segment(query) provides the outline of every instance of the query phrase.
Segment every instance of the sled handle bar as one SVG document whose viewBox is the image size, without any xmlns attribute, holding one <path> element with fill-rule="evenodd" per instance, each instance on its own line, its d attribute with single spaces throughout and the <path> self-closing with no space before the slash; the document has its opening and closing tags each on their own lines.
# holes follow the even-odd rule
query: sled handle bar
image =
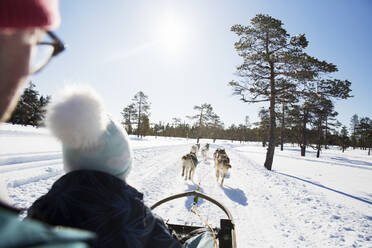
<svg viewBox="0 0 372 248">
<path fill-rule="evenodd" d="M 197 196 L 205 199 L 213 203 L 222 209 L 231 221 L 233 221 L 233 218 L 231 214 L 227 208 L 224 205 L 210 197 L 204 194 L 200 193 L 196 191 L 190 191 L 188 192 L 182 193 L 173 195 L 169 197 L 163 199 L 157 202 L 151 206 L 151 210 L 155 209 L 155 208 L 164 203 L 172 200 L 188 196 Z"/>
<path fill-rule="evenodd" d="M 172 200 L 188 196 L 195 196 L 200 197 L 209 201 L 213 203 L 223 210 L 231 222 L 233 226 L 231 230 L 233 244 L 232 248 L 236 248 L 236 241 L 235 226 L 233 218 L 230 212 L 223 204 L 212 198 L 206 195 L 196 191 L 189 191 L 182 193 L 173 195 L 169 197 L 163 199 L 153 204 L 150 208 L 152 210 L 164 203 Z"/>
</svg>

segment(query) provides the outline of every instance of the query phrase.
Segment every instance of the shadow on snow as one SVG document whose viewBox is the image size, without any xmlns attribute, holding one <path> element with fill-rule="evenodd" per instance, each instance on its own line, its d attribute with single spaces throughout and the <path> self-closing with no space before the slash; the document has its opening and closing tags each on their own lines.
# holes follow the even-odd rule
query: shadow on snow
<svg viewBox="0 0 372 248">
<path fill-rule="evenodd" d="M 342 159 L 335 157 L 330 157 L 335 160 L 337 160 L 335 162 L 331 160 L 330 161 L 320 160 L 316 158 L 296 157 L 291 156 L 278 153 L 277 154 L 276 156 L 299 160 L 304 161 L 319 163 L 331 165 L 334 165 L 348 167 L 367 170 L 372 170 L 372 168 L 365 167 L 362 166 L 370 166 L 372 167 L 372 163 L 367 162 L 358 160 L 351 160 L 342 158 Z M 256 154 L 257 152 L 248 151 L 244 151 L 244 153 L 252 153 Z M 344 163 L 339 163 L 341 162 L 346 162 Z M 347 163 L 352 163 L 350 164 L 345 164 Z"/>
<path fill-rule="evenodd" d="M 232 188 L 227 186 L 222 187 L 222 188 L 227 197 L 231 200 L 235 202 L 236 202 L 241 205 L 246 206 L 248 205 L 247 198 L 245 195 L 244 191 L 241 191 L 243 190 L 237 188 L 235 189 Z"/>
<path fill-rule="evenodd" d="M 343 162 L 348 163 L 354 164 L 354 165 L 371 166 L 372 168 L 372 163 L 364 161 L 358 160 L 352 160 L 347 158 L 341 157 L 331 157 L 331 159 L 332 159 Z"/>
<path fill-rule="evenodd" d="M 210 165 L 211 163 L 208 159 L 207 161 L 203 161 L 205 165 Z"/>
<path fill-rule="evenodd" d="M 304 182 L 309 183 L 316 186 L 329 190 L 342 195 L 358 200 L 366 203 L 372 205 L 372 202 L 362 198 L 336 190 L 323 185 L 318 183 L 313 182 L 309 180 L 304 179 L 291 175 L 284 173 L 283 173 L 276 171 L 272 171 L 272 172 L 285 176 L 293 178 Z"/>
</svg>

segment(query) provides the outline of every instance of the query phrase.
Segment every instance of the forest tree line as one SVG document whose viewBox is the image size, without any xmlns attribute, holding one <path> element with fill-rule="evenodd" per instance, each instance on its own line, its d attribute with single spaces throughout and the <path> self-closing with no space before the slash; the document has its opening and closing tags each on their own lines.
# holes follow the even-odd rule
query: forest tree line
<svg viewBox="0 0 372 248">
<path fill-rule="evenodd" d="M 197 139 L 212 139 L 214 143 L 216 139 L 230 140 L 233 142 L 246 142 L 250 141 L 261 142 L 264 147 L 268 146 L 269 139 L 270 119 L 268 109 L 262 108 L 258 113 L 259 121 L 252 124 L 249 120 L 249 116 L 245 116 L 245 123 L 237 125 L 233 124 L 226 128 L 219 115 L 214 112 L 213 108 L 210 104 L 206 103 L 192 107 L 194 111 L 191 115 L 185 116 L 184 120 L 174 117 L 171 122 L 150 123 L 150 106 L 147 95 L 140 91 L 135 96 L 130 104 L 124 108 L 122 112 L 122 124 L 129 134 L 134 134 L 138 136 L 153 136 L 176 137 L 190 138 Z M 359 118 L 356 114 L 351 118 L 350 130 L 334 118 L 339 114 L 334 111 L 332 102 L 327 102 L 327 105 L 316 105 L 314 104 L 307 108 L 306 125 L 304 126 L 304 117 L 298 109 L 297 105 L 282 105 L 282 109 L 277 109 L 276 114 L 276 125 L 275 133 L 278 138 L 275 145 L 282 149 L 285 143 L 301 146 L 304 144 L 309 148 L 317 150 L 319 156 L 321 149 L 328 149 L 329 146 L 339 146 L 343 151 L 349 147 L 365 149 L 369 148 L 369 155 L 372 144 L 372 120 L 368 117 Z M 330 109 L 333 114 L 321 116 L 325 119 L 320 124 L 319 116 Z M 303 149 L 301 149 L 301 155 L 304 156 Z"/>
<path fill-rule="evenodd" d="M 133 98 L 131 103 L 122 109 L 122 124 L 129 134 L 140 136 L 153 136 L 176 137 L 199 139 L 217 139 L 230 140 L 234 142 L 261 142 L 263 147 L 267 147 L 269 140 L 270 117 L 268 109 L 262 108 L 258 114 L 259 121 L 251 123 L 246 115 L 244 124 L 235 124 L 225 127 L 219 115 L 215 113 L 212 106 L 206 103 L 192 107 L 194 112 L 184 118 L 173 118 L 171 122 L 161 122 L 155 123 L 151 122 L 150 104 L 147 96 L 141 90 Z M 369 156 L 372 145 L 372 120 L 368 117 L 360 117 L 356 114 L 351 117 L 349 128 L 342 124 L 336 119 L 337 113 L 333 111 L 320 126 L 317 116 L 319 112 L 319 106 L 308 109 L 306 129 L 303 124 L 303 117 L 296 108 L 291 105 L 282 105 L 282 109 L 277 108 L 276 115 L 276 125 L 275 134 L 278 138 L 274 145 L 282 150 L 285 143 L 300 146 L 306 142 L 306 147 L 319 151 L 330 146 L 339 146 L 342 151 L 348 148 L 357 148 L 368 150 Z M 41 95 L 36 89 L 36 85 L 30 82 L 29 86 L 24 91 L 16 108 L 8 122 L 14 124 L 38 126 L 44 126 L 45 108 L 50 101 L 52 97 Z M 305 142 L 302 137 L 306 138 Z"/>
</svg>

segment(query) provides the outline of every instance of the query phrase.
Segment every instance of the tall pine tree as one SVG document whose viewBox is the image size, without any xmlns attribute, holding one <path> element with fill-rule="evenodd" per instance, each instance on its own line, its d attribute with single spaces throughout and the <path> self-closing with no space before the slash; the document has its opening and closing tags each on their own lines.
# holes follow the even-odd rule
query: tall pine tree
<svg viewBox="0 0 372 248">
<path fill-rule="evenodd" d="M 213 111 L 213 107 L 209 104 L 205 103 L 199 106 L 194 106 L 194 110 L 198 111 L 196 112 L 198 113 L 192 116 L 188 116 L 186 117 L 192 120 L 196 120 L 197 122 L 197 143 L 199 143 L 199 139 L 201 138 L 202 129 L 206 126 L 215 114 Z"/>
<path fill-rule="evenodd" d="M 235 44 L 235 48 L 243 59 L 243 64 L 237 67 L 237 74 L 243 80 L 230 82 L 230 87 L 232 85 L 234 94 L 240 96 L 242 101 L 250 103 L 265 102 L 270 102 L 269 113 L 270 118 L 269 141 L 264 167 L 271 171 L 273 160 L 276 141 L 275 133 L 276 127 L 276 105 L 284 103 L 292 103 L 299 100 L 300 106 L 307 108 L 302 111 L 305 119 L 303 123 L 303 129 L 306 130 L 307 119 L 313 104 L 308 102 L 313 102 L 314 93 L 318 93 L 327 98 L 338 98 L 345 99 L 349 97 L 350 87 L 350 82 L 346 80 L 342 80 L 326 78 L 324 75 L 337 71 L 337 67 L 334 65 L 307 55 L 304 51 L 308 44 L 304 34 L 290 37 L 282 26 L 282 22 L 267 15 L 263 15 L 259 14 L 251 20 L 251 26 L 235 25 L 230 29 L 239 36 L 239 40 Z M 301 148 L 301 152 L 303 155 L 306 147 L 306 140 Z M 292 98 L 287 97 L 292 94 Z"/>
<path fill-rule="evenodd" d="M 237 25 L 232 26 L 231 30 L 238 35 L 239 39 L 235 44 L 235 48 L 243 59 L 243 63 L 237 67 L 237 74 L 244 80 L 229 82 L 233 88 L 234 94 L 241 96 L 241 100 L 249 103 L 266 102 L 270 102 L 269 114 L 270 118 L 269 139 L 269 144 L 264 165 L 266 169 L 271 170 L 273 161 L 275 146 L 275 136 L 276 122 L 275 109 L 278 99 L 283 99 L 282 95 L 287 93 L 290 89 L 295 87 L 295 82 L 290 79 L 298 77 L 298 71 L 296 66 L 304 55 L 302 51 L 308 43 L 304 35 L 295 36 L 291 37 L 283 27 L 283 22 L 268 15 L 257 14 L 251 21 L 251 25 L 247 26 Z"/>
<path fill-rule="evenodd" d="M 148 96 L 146 95 L 141 91 L 137 92 L 132 100 L 137 113 L 135 117 L 137 122 L 137 128 L 136 133 L 138 137 L 144 135 L 143 131 L 144 131 L 142 124 L 142 123 L 144 120 L 144 116 L 146 116 L 148 120 L 148 118 L 150 114 L 149 109 L 150 111 L 150 104 L 148 101 Z"/>
</svg>

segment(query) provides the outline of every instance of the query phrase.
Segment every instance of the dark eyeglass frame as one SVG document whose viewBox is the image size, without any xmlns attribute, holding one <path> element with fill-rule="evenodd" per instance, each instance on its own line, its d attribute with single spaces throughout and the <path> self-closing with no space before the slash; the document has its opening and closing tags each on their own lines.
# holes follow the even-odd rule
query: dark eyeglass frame
<svg viewBox="0 0 372 248">
<path fill-rule="evenodd" d="M 31 74 L 35 74 L 42 70 L 51 60 L 54 57 L 61 53 L 65 50 L 67 46 L 61 41 L 55 33 L 51 31 L 47 31 L 46 33 L 52 40 L 52 42 L 39 42 L 35 45 L 48 45 L 53 46 L 53 51 L 51 55 L 47 61 L 39 68 L 31 73 Z"/>
</svg>

